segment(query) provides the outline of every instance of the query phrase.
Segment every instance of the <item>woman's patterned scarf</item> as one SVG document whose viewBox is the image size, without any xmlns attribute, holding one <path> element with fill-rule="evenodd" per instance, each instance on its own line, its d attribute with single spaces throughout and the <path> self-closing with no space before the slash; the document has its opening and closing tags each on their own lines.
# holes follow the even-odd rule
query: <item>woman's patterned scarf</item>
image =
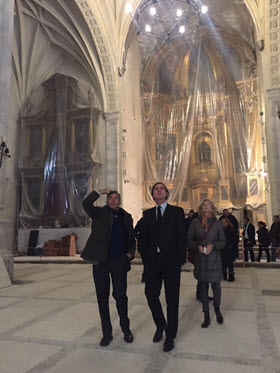
<svg viewBox="0 0 280 373">
<path fill-rule="evenodd" d="M 207 220 L 211 217 L 210 216 L 206 217 L 202 215 L 202 227 L 203 227 L 205 232 L 209 231 L 208 230 L 208 224 Z"/>
</svg>

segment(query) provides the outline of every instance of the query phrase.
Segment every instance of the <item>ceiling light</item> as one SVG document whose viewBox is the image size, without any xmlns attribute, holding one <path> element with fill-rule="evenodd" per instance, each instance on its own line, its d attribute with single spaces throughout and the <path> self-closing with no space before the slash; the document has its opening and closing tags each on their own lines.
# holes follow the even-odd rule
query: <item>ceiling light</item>
<svg viewBox="0 0 280 373">
<path fill-rule="evenodd" d="M 208 7 L 206 6 L 202 6 L 201 9 L 201 13 L 204 14 L 208 12 Z"/>
<path fill-rule="evenodd" d="M 180 26 L 179 29 L 180 34 L 186 33 L 185 32 L 185 27 L 184 26 Z"/>
<path fill-rule="evenodd" d="M 131 5 L 132 4 L 127 4 L 126 7 L 126 11 L 128 14 L 132 14 L 133 13 L 133 9 Z"/>
<path fill-rule="evenodd" d="M 146 25 L 145 27 L 145 31 L 149 33 L 151 32 L 151 26 L 150 25 Z"/>
<path fill-rule="evenodd" d="M 183 13 L 182 9 L 177 9 L 176 13 L 177 17 L 181 17 Z"/>
<path fill-rule="evenodd" d="M 194 34 L 200 25 L 201 9 L 198 5 L 196 0 L 142 0 L 141 3 L 132 16 L 132 9 L 128 8 L 138 30 L 138 34 L 142 33 L 150 37 L 164 41 L 168 43 L 190 35 Z M 207 7 L 203 7 L 204 12 Z M 178 26 L 178 20 L 180 21 Z"/>
<path fill-rule="evenodd" d="M 151 7 L 150 10 L 150 14 L 153 16 L 157 14 L 156 8 L 155 7 Z"/>
</svg>

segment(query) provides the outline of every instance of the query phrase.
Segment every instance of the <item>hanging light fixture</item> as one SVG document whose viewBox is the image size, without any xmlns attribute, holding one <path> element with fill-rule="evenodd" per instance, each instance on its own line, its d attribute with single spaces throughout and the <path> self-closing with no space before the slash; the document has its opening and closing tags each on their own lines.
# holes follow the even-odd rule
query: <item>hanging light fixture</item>
<svg viewBox="0 0 280 373">
<path fill-rule="evenodd" d="M 206 13 L 208 9 L 206 6 L 199 7 L 195 0 L 145 0 L 134 13 L 131 5 L 127 4 L 126 9 L 127 11 L 135 21 L 139 31 L 148 36 L 157 39 L 163 40 L 167 42 L 185 37 L 191 34 L 199 27 L 201 15 Z"/>
</svg>

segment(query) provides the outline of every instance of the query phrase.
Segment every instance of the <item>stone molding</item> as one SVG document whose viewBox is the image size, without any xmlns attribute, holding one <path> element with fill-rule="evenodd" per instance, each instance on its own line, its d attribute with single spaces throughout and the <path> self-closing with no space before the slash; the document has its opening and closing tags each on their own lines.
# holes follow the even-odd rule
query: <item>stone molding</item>
<svg viewBox="0 0 280 373">
<path fill-rule="evenodd" d="M 280 98 L 280 88 L 271 88 L 273 89 L 268 89 L 267 92 L 269 101 L 270 100 Z"/>
<path fill-rule="evenodd" d="M 81 0 L 74 0 L 80 9 L 82 14 L 86 21 L 96 46 L 97 51 L 99 56 L 102 69 L 104 76 L 104 83 L 106 88 L 107 98 L 107 109 L 104 110 L 115 111 L 116 109 L 116 87 L 115 74 L 112 70 L 113 62 L 109 52 L 108 47 L 106 41 L 106 36 L 102 34 L 101 28 L 92 10 L 92 8 L 87 1 Z"/>
<path fill-rule="evenodd" d="M 271 74 L 271 83 L 272 87 L 280 86 L 280 0 L 270 0 L 269 9 L 269 44 L 270 60 L 271 66 L 270 70 Z"/>
<path fill-rule="evenodd" d="M 104 116 L 106 127 L 106 176 L 107 178 L 106 183 L 109 188 L 119 190 L 119 176 L 122 172 L 119 172 L 120 168 L 119 159 L 119 126 L 120 112 L 109 112 L 103 114 Z"/>
</svg>

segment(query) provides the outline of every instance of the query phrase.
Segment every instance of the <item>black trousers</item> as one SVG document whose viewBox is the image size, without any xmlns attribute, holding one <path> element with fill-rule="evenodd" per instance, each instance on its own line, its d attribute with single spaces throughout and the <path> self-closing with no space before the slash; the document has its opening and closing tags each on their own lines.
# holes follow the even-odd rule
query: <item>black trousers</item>
<svg viewBox="0 0 280 373">
<path fill-rule="evenodd" d="M 209 312 L 209 304 L 208 293 L 209 283 L 205 282 L 199 282 L 200 295 L 202 303 L 203 308 L 203 312 Z M 214 307 L 219 307 L 221 303 L 221 286 L 220 281 L 219 281 L 211 283 L 211 285 L 213 293 L 213 303 Z"/>
<path fill-rule="evenodd" d="M 152 313 L 152 316 L 157 328 L 165 328 L 166 337 L 176 338 L 178 327 L 179 296 L 180 286 L 181 269 L 179 265 L 164 263 L 159 253 L 152 267 L 145 265 L 145 294 Z M 164 282 L 165 293 L 167 308 L 167 322 L 164 316 L 161 304 L 159 297 L 161 292 L 162 284 Z"/>
<path fill-rule="evenodd" d="M 264 250 L 267 256 L 267 261 L 270 262 L 270 253 L 268 248 L 263 246 L 259 245 L 259 251 L 257 261 L 260 261 L 262 256 L 262 251 Z"/>
<path fill-rule="evenodd" d="M 275 262 L 276 260 L 276 255 L 277 249 L 280 245 L 280 244 L 276 244 L 279 246 L 273 245 L 272 244 L 271 251 L 271 261 Z"/>
<path fill-rule="evenodd" d="M 229 274 L 234 274 L 234 271 L 233 260 L 228 258 L 222 258 L 222 270 L 224 274 L 227 274 L 227 269 Z"/>
<path fill-rule="evenodd" d="M 239 250 L 238 243 L 239 242 L 235 243 L 233 247 L 234 249 L 234 256 L 237 260 L 239 257 Z M 238 239 L 239 241 L 239 238 Z"/>
<path fill-rule="evenodd" d="M 245 261 L 248 262 L 248 249 L 250 253 L 251 262 L 254 262 L 255 260 L 254 252 L 253 247 L 253 245 L 248 243 L 248 240 L 244 239 L 244 253 Z"/>
<path fill-rule="evenodd" d="M 112 295 L 116 301 L 116 305 L 120 320 L 120 325 L 123 332 L 127 331 L 129 329 L 128 308 L 128 299 L 126 294 L 127 288 L 127 273 L 130 268 L 130 261 L 127 255 L 122 256 L 113 257 L 106 262 L 98 265 L 97 266 L 93 265 L 93 276 L 95 285 L 100 317 L 101 319 L 102 331 L 104 336 L 112 336 L 112 327 L 110 318 L 109 307 L 110 281 L 110 275 L 112 280 L 113 291 Z"/>
<path fill-rule="evenodd" d="M 201 301 L 201 294 L 200 283 L 201 282 L 197 281 L 196 292 L 196 298 Z M 209 283 L 207 283 L 207 293 L 209 288 Z"/>
</svg>

